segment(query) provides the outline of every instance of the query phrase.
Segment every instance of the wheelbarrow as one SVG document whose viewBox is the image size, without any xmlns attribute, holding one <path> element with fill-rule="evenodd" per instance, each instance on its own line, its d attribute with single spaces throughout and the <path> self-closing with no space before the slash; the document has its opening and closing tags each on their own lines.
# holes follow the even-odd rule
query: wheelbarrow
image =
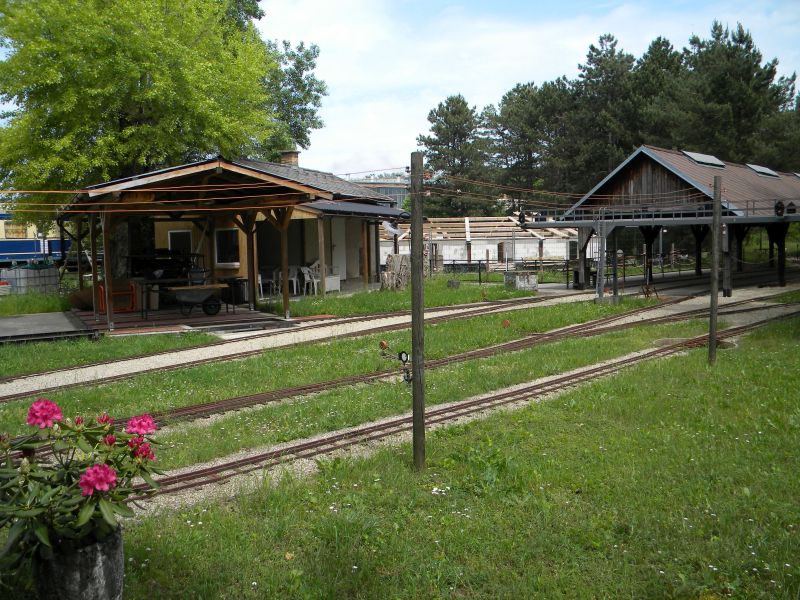
<svg viewBox="0 0 800 600">
<path fill-rule="evenodd" d="M 220 290 L 229 287 L 225 284 L 204 284 L 206 285 L 184 286 L 179 286 L 169 287 L 164 290 L 172 295 L 179 304 L 182 315 L 186 316 L 190 315 L 195 306 L 201 306 L 204 313 L 210 316 L 216 315 L 220 311 L 221 305 L 221 301 L 219 297 Z"/>
</svg>

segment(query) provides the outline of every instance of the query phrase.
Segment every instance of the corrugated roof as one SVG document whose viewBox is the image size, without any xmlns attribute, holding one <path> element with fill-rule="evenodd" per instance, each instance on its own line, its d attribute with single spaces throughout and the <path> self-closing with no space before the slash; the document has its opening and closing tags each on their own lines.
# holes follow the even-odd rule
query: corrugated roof
<svg viewBox="0 0 800 600">
<path fill-rule="evenodd" d="M 352 201 L 333 201 L 321 200 L 303 204 L 298 208 L 301 210 L 311 209 L 312 211 L 330 215 L 345 216 L 370 217 L 386 219 L 408 219 L 409 215 L 405 211 L 381 205 L 359 203 Z"/>
<path fill-rule="evenodd" d="M 555 238 L 564 239 L 578 236 L 576 230 L 560 228 L 522 230 L 515 219 L 511 217 L 462 217 L 452 218 L 444 217 L 438 218 L 430 217 L 423 225 L 423 230 L 426 236 L 430 233 L 432 241 L 443 240 L 457 240 L 466 242 L 468 238 L 468 232 L 470 241 L 491 239 L 502 240 L 533 238 L 538 239 Z M 403 231 L 402 239 L 409 237 L 409 224 L 401 224 L 397 227 Z M 381 239 L 389 241 L 393 237 L 385 231 L 381 229 Z"/>
<path fill-rule="evenodd" d="M 348 181 L 330 173 L 305 168 L 293 165 L 240 159 L 231 163 L 252 169 L 270 175 L 298 183 L 334 194 L 334 199 L 356 199 L 373 200 L 379 202 L 394 202 L 391 197 L 381 194 L 361 185 Z"/>
<path fill-rule="evenodd" d="M 722 204 L 730 210 L 738 214 L 755 211 L 760 214 L 768 214 L 772 211 L 777 200 L 800 202 L 800 178 L 793 173 L 777 172 L 777 177 L 760 175 L 747 165 L 721 160 L 723 167 L 716 167 L 698 163 L 681 151 L 643 145 L 634 152 L 569 210 L 567 215 L 588 200 L 600 190 L 635 158 L 643 154 L 652 159 L 699 191 L 712 198 L 714 176 L 722 176 Z"/>
</svg>

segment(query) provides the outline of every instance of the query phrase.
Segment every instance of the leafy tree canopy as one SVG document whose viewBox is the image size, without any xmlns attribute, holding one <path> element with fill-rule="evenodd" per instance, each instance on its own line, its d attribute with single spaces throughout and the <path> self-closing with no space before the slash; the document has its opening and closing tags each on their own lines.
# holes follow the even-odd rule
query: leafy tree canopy
<svg viewBox="0 0 800 600">
<path fill-rule="evenodd" d="M 418 136 L 418 145 L 425 147 L 426 168 L 444 177 L 434 177 L 430 198 L 426 212 L 433 216 L 467 216 L 495 210 L 493 200 L 471 197 L 470 192 L 477 193 L 466 179 L 481 179 L 487 171 L 487 145 L 484 127 L 486 120 L 475 108 L 470 106 L 461 94 L 449 97 L 429 113 L 428 120 L 431 124 L 431 136 Z"/>
<path fill-rule="evenodd" d="M 187 0 L 177 3 L 149 0 L 109 2 L 102 0 L 0 0 L 0 41 L 7 55 L 0 63 L 0 96 L 13 106 L 0 130 L 0 175 L 6 188 L 35 190 L 74 188 L 163 166 L 217 155 L 268 158 L 296 142 L 307 145 L 308 129 L 322 125 L 315 114 L 324 85 L 309 74 L 319 50 L 284 46 L 284 52 L 260 38 L 251 20 L 263 16 L 255 0 Z M 42 200 L 33 195 L 25 201 Z"/>
<path fill-rule="evenodd" d="M 419 136 L 418 143 L 425 147 L 429 167 L 459 176 L 468 170 L 474 178 L 490 184 L 474 188 L 471 193 L 500 197 L 508 186 L 584 194 L 639 145 L 648 144 L 706 152 L 731 161 L 759 163 L 783 170 L 800 171 L 800 97 L 796 96 L 795 76 L 777 77 L 777 58 L 765 62 L 748 31 L 740 23 L 733 31 L 714 21 L 708 40 L 694 35 L 682 51 L 676 50 L 667 38 L 657 37 L 639 59 L 618 48 L 618 40 L 607 33 L 591 46 L 575 80 L 564 77 L 540 84 L 518 84 L 505 94 L 496 107 L 489 106 L 480 115 L 460 96 L 452 96 L 430 114 L 431 134 Z M 461 215 L 464 206 L 443 207 Z M 528 196 L 516 197 L 515 206 Z"/>
</svg>

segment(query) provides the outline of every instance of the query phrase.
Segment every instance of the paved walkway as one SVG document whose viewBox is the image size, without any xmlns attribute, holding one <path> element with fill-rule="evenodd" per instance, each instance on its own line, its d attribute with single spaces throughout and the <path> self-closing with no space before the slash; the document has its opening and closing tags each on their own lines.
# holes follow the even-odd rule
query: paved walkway
<svg viewBox="0 0 800 600">
<path fill-rule="evenodd" d="M 56 333 L 77 332 L 86 329 L 68 313 L 57 312 L 55 313 L 41 313 L 0 317 L 0 339 L 10 337 L 29 335 L 44 335 Z"/>
</svg>

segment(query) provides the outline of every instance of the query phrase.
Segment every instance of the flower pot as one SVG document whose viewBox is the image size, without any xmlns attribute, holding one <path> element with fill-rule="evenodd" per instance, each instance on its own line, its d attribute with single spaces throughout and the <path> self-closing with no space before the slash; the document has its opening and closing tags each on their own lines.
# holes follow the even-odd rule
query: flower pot
<svg viewBox="0 0 800 600">
<path fill-rule="evenodd" d="M 39 559 L 34 562 L 34 581 L 40 600 L 118 600 L 122 598 L 124 565 L 123 546 L 121 527 L 101 541 L 64 554 L 57 552 L 52 560 Z"/>
</svg>

